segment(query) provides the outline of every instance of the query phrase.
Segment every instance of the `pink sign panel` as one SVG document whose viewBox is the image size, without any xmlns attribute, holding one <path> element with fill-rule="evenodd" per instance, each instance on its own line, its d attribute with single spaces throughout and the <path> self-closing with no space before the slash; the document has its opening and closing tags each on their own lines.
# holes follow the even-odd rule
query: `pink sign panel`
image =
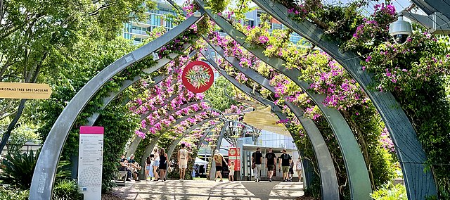
<svg viewBox="0 0 450 200">
<path fill-rule="evenodd" d="M 104 134 L 104 127 L 98 126 L 81 126 L 80 129 L 80 134 Z"/>
</svg>

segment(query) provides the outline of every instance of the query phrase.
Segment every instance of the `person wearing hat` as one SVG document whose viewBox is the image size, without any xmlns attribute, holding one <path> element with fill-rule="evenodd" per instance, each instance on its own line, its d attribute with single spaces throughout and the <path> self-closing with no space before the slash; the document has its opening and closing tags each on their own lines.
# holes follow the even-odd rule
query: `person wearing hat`
<svg viewBox="0 0 450 200">
<path fill-rule="evenodd" d="M 227 164 L 222 154 L 217 150 L 215 150 L 214 156 L 213 158 L 215 162 L 216 169 L 216 173 L 215 180 L 219 177 L 220 177 L 220 182 L 223 182 L 222 175 L 222 165 L 224 162 L 227 166 Z"/>
</svg>

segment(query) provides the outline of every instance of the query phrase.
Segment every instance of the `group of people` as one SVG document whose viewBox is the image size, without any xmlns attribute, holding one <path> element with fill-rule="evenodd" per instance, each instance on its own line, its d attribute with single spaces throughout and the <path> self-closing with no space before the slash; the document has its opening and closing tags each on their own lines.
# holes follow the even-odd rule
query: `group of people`
<svg viewBox="0 0 450 200">
<path fill-rule="evenodd" d="M 165 154 L 165 149 L 163 148 L 157 149 L 159 148 L 155 148 L 150 156 L 146 158 L 145 176 L 147 181 L 151 180 L 156 181 L 163 180 L 161 181 L 166 181 L 166 171 L 168 167 L 168 157 L 166 152 Z"/>
<path fill-rule="evenodd" d="M 167 155 L 163 148 L 159 149 L 155 148 L 153 152 L 146 160 L 145 173 L 145 177 L 147 181 L 152 179 L 155 181 L 159 181 L 161 176 L 163 181 L 167 180 L 165 175 L 167 167 Z M 131 177 L 133 177 L 135 181 L 140 181 L 138 175 L 141 168 L 138 163 L 134 160 L 135 156 L 132 154 L 127 160 L 124 154 L 120 160 L 120 166 L 119 171 L 127 171 L 127 177 L 126 181 L 131 181 Z"/>
<path fill-rule="evenodd" d="M 270 182 L 272 182 L 272 178 L 277 165 L 278 163 L 278 169 L 283 172 L 283 182 L 292 181 L 292 177 L 294 173 L 294 165 L 291 155 L 287 154 L 285 149 L 282 150 L 282 154 L 277 158 L 272 148 L 269 148 L 265 156 L 265 163 L 268 170 L 268 177 Z M 163 148 L 155 148 L 152 154 L 146 159 L 145 174 L 146 180 L 158 181 L 159 180 L 166 181 L 166 172 L 168 168 L 168 157 Z M 232 161 L 228 164 L 223 155 L 222 156 L 217 149 L 213 157 L 215 163 L 216 173 L 215 180 L 220 177 L 220 182 L 224 181 L 222 177 L 223 164 L 227 165 L 229 170 L 229 180 L 234 182 L 234 177 L 235 163 Z M 131 181 L 130 177 L 133 177 L 135 181 L 139 181 L 138 172 L 141 168 L 138 163 L 134 159 L 134 155 L 131 155 L 129 159 L 126 159 L 124 154 L 120 161 L 121 166 L 119 170 L 123 171 L 127 171 L 127 181 Z M 188 163 L 190 157 L 189 152 L 186 148 L 184 142 L 178 152 L 177 159 L 179 168 L 180 180 L 184 180 Z M 252 154 L 252 170 L 254 168 L 255 182 L 260 182 L 260 177 L 261 167 L 263 163 L 263 156 L 258 146 L 257 151 Z M 300 182 L 302 175 L 302 167 L 301 160 L 299 157 L 298 160 L 295 164 L 295 166 Z"/>
<path fill-rule="evenodd" d="M 142 169 L 141 168 L 139 164 L 134 160 L 135 156 L 132 154 L 128 159 L 124 156 L 126 155 L 122 155 L 120 161 L 120 166 L 119 171 L 127 171 L 127 181 L 131 181 L 131 180 L 132 175 L 135 181 L 139 181 L 138 175 L 138 171 Z"/>
<path fill-rule="evenodd" d="M 274 172 L 276 164 L 278 163 L 278 170 L 283 172 L 283 181 L 287 182 L 288 181 L 292 181 L 292 177 L 294 173 L 293 171 L 294 165 L 292 158 L 289 154 L 287 154 L 285 149 L 282 150 L 282 154 L 278 158 L 278 162 L 276 155 L 272 152 L 272 148 L 269 148 L 265 156 L 266 160 L 266 166 L 268 170 L 269 181 L 272 182 L 272 179 Z M 263 161 L 263 156 L 261 152 L 259 146 L 256 151 L 252 155 L 252 167 L 254 170 L 255 182 L 260 182 L 260 174 L 261 168 Z M 302 166 L 300 157 L 295 165 L 297 173 L 298 173 L 299 181 L 301 181 L 302 173 Z"/>
<path fill-rule="evenodd" d="M 155 148 L 150 156 L 146 157 L 145 168 L 145 178 L 148 182 L 150 180 L 157 181 L 161 180 L 166 182 L 166 173 L 169 166 L 169 159 L 167 154 L 164 148 Z M 141 168 L 138 163 L 134 159 L 134 155 L 131 155 L 129 159 L 126 159 L 124 154 L 120 161 L 121 166 L 119 170 L 122 171 L 127 171 L 127 181 L 131 181 L 132 175 L 135 181 L 139 181 L 138 172 Z M 183 142 L 179 151 L 178 152 L 178 165 L 180 169 L 180 180 L 184 180 L 186 172 L 187 166 L 190 156 L 188 150 Z"/>
</svg>

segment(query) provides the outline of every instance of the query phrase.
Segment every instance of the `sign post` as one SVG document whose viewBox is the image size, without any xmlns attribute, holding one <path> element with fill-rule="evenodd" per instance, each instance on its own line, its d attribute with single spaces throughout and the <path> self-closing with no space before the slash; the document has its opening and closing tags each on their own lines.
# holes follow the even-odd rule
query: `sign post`
<svg viewBox="0 0 450 200">
<path fill-rule="evenodd" d="M 102 174 L 103 152 L 103 143 L 104 127 L 94 126 L 81 126 L 80 128 L 79 149 L 78 184 L 82 193 L 84 194 L 84 200 L 97 200 L 101 199 Z"/>
<path fill-rule="evenodd" d="M 0 98 L 26 99 L 49 99 L 52 91 L 48 84 L 26 83 L 1 82 L 0 83 Z"/>
</svg>

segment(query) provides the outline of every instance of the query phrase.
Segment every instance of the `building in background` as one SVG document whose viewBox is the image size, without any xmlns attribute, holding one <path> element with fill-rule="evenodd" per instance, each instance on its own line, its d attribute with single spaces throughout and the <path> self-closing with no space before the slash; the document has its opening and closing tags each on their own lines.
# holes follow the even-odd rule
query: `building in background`
<svg viewBox="0 0 450 200">
<path fill-rule="evenodd" d="M 246 22 L 245 20 L 244 25 L 251 26 L 251 27 L 255 26 L 259 26 L 259 25 L 261 22 L 260 17 L 262 16 L 260 15 L 266 12 L 260 9 L 255 9 L 245 14 L 246 18 Z M 287 27 L 282 24 L 282 23 L 273 18 L 271 20 L 271 29 L 270 31 L 278 29 L 283 29 Z M 294 32 L 290 36 L 290 41 L 296 45 L 301 38 L 301 36 Z M 297 44 L 299 45 L 306 45 L 304 44 Z"/>
<path fill-rule="evenodd" d="M 163 0 L 155 0 L 157 3 L 157 10 L 148 10 L 145 14 L 148 18 L 144 21 L 132 21 L 124 24 L 123 31 L 123 38 L 130 39 L 134 40 L 134 44 L 138 44 L 150 36 L 146 32 L 150 32 L 157 27 L 164 27 L 168 31 L 174 27 L 173 22 L 169 15 L 177 15 L 170 4 Z"/>
<path fill-rule="evenodd" d="M 153 0 L 157 2 L 157 10 L 148 10 L 145 14 L 149 17 L 144 21 L 132 21 L 124 24 L 123 31 L 123 38 L 130 39 L 134 40 L 134 44 L 139 44 L 145 39 L 150 36 L 146 32 L 150 32 L 157 27 L 164 27 L 167 31 L 174 28 L 173 20 L 168 16 L 169 14 L 175 17 L 176 13 L 171 5 L 167 1 L 163 0 Z M 260 9 L 255 9 L 245 14 L 246 20 L 242 22 L 245 25 L 252 26 L 258 26 L 261 22 L 260 18 L 261 14 L 266 12 Z M 287 28 L 284 25 L 275 19 L 271 19 L 271 30 Z M 296 45 L 300 40 L 301 36 L 296 33 L 292 33 L 290 36 L 290 41 Z M 300 45 L 306 45 L 304 44 L 297 44 Z M 223 32 L 221 35 L 224 36 Z"/>
</svg>

